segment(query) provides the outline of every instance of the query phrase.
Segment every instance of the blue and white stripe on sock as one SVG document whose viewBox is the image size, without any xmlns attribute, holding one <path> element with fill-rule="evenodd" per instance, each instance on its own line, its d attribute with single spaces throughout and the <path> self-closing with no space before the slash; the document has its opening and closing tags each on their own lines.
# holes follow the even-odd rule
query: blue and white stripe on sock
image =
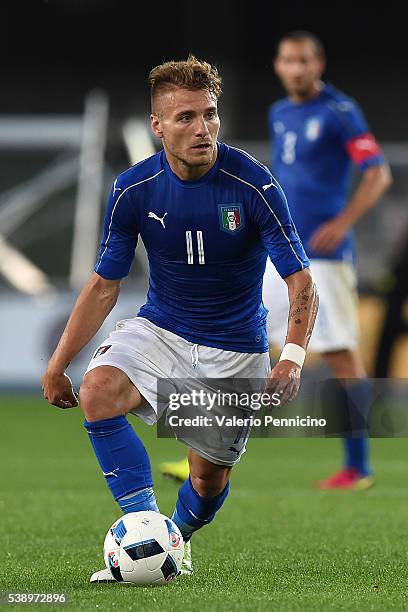
<svg viewBox="0 0 408 612">
<path fill-rule="evenodd" d="M 216 496 L 211 498 L 205 498 L 200 496 L 194 489 L 189 476 L 180 488 L 175 510 L 171 518 L 179 528 L 185 541 L 189 540 L 195 531 L 210 523 L 214 519 L 216 512 L 220 509 L 228 495 L 229 489 L 229 481 L 223 491 Z"/>
<path fill-rule="evenodd" d="M 132 512 L 147 511 L 152 511 L 159 512 L 154 492 L 152 487 L 148 487 L 119 498 L 117 501 L 124 514 Z"/>
</svg>

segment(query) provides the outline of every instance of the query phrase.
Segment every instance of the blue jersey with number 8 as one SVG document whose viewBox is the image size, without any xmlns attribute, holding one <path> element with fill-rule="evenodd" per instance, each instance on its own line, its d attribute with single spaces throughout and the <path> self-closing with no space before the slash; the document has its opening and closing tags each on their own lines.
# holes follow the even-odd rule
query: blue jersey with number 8
<svg viewBox="0 0 408 612">
<path fill-rule="evenodd" d="M 344 239 L 330 255 L 314 252 L 310 243 L 314 233 L 322 224 L 336 217 L 346 206 L 351 174 L 352 162 L 363 171 L 369 167 L 383 164 L 385 160 L 378 144 L 369 129 L 362 113 L 356 102 L 330 85 L 324 85 L 318 96 L 302 103 L 296 103 L 287 98 L 276 103 L 270 108 L 269 121 L 273 145 L 273 171 L 282 185 L 288 198 L 290 210 L 308 256 L 312 258 L 317 258 L 352 261 L 354 257 L 354 242 L 352 232 L 348 232 Z"/>
</svg>

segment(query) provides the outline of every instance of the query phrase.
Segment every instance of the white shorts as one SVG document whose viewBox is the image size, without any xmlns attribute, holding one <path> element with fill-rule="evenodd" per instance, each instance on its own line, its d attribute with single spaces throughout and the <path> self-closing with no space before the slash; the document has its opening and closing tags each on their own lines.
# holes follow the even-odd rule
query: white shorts
<svg viewBox="0 0 408 612">
<path fill-rule="evenodd" d="M 320 300 L 319 309 L 313 333 L 310 340 L 309 349 L 321 353 L 346 349 L 355 349 L 358 343 L 359 329 L 357 311 L 358 300 L 356 287 L 357 283 L 355 269 L 349 262 L 311 259 L 311 269 L 317 288 Z M 263 292 L 263 301 L 269 312 L 267 322 L 269 342 L 273 345 L 282 347 L 286 338 L 289 304 L 287 286 L 268 258 L 264 279 Z"/>
<path fill-rule="evenodd" d="M 197 388 L 203 388 L 203 379 L 265 379 L 270 371 L 269 353 L 243 353 L 223 350 L 195 344 L 155 325 L 142 317 L 118 321 L 116 328 L 96 351 L 88 366 L 86 373 L 97 367 L 107 365 L 115 367 L 124 372 L 146 400 L 144 404 L 132 412 L 148 424 L 155 424 L 168 406 L 168 395 L 163 399 L 158 392 L 158 380 L 163 379 L 177 379 L 190 380 L 189 390 L 194 389 L 194 379 Z M 240 428 L 240 433 L 231 426 L 227 434 L 214 427 L 205 429 L 205 438 L 198 444 L 194 434 L 191 438 L 176 436 L 200 455 L 212 462 L 223 465 L 234 465 L 245 450 L 245 445 L 249 435 L 249 430 L 242 436 L 244 428 Z"/>
</svg>

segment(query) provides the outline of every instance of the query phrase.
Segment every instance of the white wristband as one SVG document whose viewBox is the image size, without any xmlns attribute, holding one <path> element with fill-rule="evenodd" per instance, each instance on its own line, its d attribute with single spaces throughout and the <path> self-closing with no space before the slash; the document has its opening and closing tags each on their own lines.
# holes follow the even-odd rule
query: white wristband
<svg viewBox="0 0 408 612">
<path fill-rule="evenodd" d="M 296 344 L 292 343 L 287 343 L 284 347 L 280 356 L 279 361 L 286 360 L 292 361 L 298 365 L 302 368 L 303 364 L 305 360 L 306 352 L 304 348 Z"/>
</svg>

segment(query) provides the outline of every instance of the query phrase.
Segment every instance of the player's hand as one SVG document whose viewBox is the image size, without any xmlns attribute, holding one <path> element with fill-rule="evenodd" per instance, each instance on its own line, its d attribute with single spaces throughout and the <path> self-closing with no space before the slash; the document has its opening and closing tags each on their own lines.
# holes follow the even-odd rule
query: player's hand
<svg viewBox="0 0 408 612">
<path fill-rule="evenodd" d="M 295 363 L 289 360 L 282 360 L 277 363 L 270 373 L 268 377 L 265 391 L 270 394 L 277 394 L 280 399 L 280 407 L 286 403 L 293 400 L 297 395 L 300 385 L 301 368 Z"/>
<path fill-rule="evenodd" d="M 44 398 L 52 405 L 62 408 L 69 408 L 78 406 L 78 397 L 73 388 L 72 382 L 68 375 L 64 373 L 58 373 L 50 372 L 47 370 L 42 379 L 42 386 Z"/>
<path fill-rule="evenodd" d="M 342 241 L 348 230 L 349 229 L 346 223 L 339 216 L 319 226 L 310 239 L 309 244 L 314 252 L 328 255 L 335 251 L 335 250 Z"/>
</svg>

